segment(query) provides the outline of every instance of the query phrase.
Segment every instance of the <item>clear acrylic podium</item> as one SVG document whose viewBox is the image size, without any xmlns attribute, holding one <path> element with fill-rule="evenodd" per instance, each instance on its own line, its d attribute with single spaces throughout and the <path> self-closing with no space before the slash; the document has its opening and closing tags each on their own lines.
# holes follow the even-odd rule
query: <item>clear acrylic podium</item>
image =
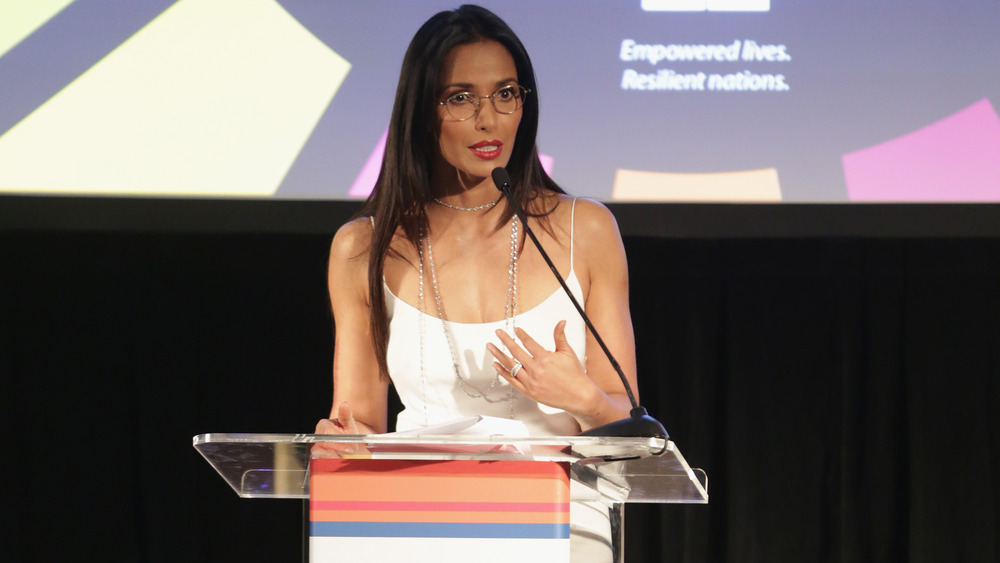
<svg viewBox="0 0 1000 563">
<path fill-rule="evenodd" d="M 568 465 L 570 478 L 577 483 L 573 486 L 570 501 L 594 501 L 606 504 L 611 511 L 612 535 L 616 561 L 623 561 L 624 503 L 708 503 L 707 477 L 703 471 L 691 468 L 672 441 L 656 438 L 636 438 L 573 436 L 525 437 L 450 435 L 370 435 L 344 436 L 297 434 L 204 434 L 194 437 L 194 447 L 242 498 L 310 499 L 310 461 L 315 456 L 351 459 L 448 461 L 453 460 L 499 461 L 512 460 L 562 463 Z"/>
</svg>

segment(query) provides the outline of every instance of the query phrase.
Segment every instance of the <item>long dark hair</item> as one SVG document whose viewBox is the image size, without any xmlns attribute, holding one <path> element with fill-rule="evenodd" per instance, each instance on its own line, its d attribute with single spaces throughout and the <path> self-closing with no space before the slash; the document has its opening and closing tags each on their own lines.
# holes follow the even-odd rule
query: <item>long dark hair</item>
<svg viewBox="0 0 1000 563">
<path fill-rule="evenodd" d="M 388 320 L 383 287 L 383 266 L 394 234 L 400 226 L 415 248 L 419 243 L 419 234 L 427 223 L 422 208 L 433 199 L 430 183 L 431 164 L 438 149 L 436 106 L 441 68 L 446 55 L 457 46 L 487 40 L 496 41 L 505 47 L 514 60 L 519 84 L 532 91 L 524 104 L 512 152 L 506 168 L 510 175 L 514 198 L 522 208 L 543 190 L 565 193 L 543 170 L 535 145 L 538 121 L 538 90 L 531 61 L 522 43 L 506 23 L 490 11 L 476 5 L 464 5 L 455 10 L 436 13 L 418 30 L 405 53 L 390 121 L 381 169 L 373 191 L 357 216 L 372 217 L 375 227 L 369 251 L 368 273 L 371 337 L 382 378 L 389 379 L 386 355 L 388 343 Z M 511 220 L 513 210 L 508 207 L 497 223 L 497 228 Z"/>
</svg>

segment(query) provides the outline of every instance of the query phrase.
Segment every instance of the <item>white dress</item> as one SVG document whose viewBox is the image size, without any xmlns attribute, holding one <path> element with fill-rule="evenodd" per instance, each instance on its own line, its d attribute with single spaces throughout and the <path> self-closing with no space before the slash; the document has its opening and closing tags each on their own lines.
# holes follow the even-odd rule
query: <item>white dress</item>
<svg viewBox="0 0 1000 563">
<path fill-rule="evenodd" d="M 470 385 L 463 385 L 456 381 L 451 353 L 441 320 L 436 315 L 422 314 L 419 309 L 398 298 L 385 285 L 387 313 L 390 319 L 387 358 L 389 373 L 404 408 L 397 418 L 396 430 L 400 431 L 447 422 L 472 415 L 487 415 L 500 418 L 514 418 L 524 423 L 531 435 L 575 435 L 580 431 L 573 417 L 565 411 L 542 405 L 514 390 L 502 378 L 498 381 L 486 343 L 491 342 L 504 349 L 494 331 L 507 328 L 506 320 L 484 323 L 445 322 L 456 351 L 461 375 Z M 527 311 L 519 311 L 514 322 L 548 350 L 554 350 L 553 329 L 560 320 L 568 321 L 565 328 L 567 341 L 585 366 L 586 326 L 563 289 L 558 287 L 546 300 Z M 610 526 L 606 507 L 589 503 L 571 503 L 571 546 L 573 563 L 611 561 Z M 570 271 L 565 280 L 579 303 L 583 303 L 582 289 L 573 269 L 573 235 L 575 212 L 575 199 L 572 204 L 570 238 Z M 469 396 L 477 393 L 486 390 L 486 398 Z M 429 307 L 433 307 L 433 297 L 425 295 Z M 420 333 L 421 315 L 424 335 L 422 347 Z"/>
</svg>

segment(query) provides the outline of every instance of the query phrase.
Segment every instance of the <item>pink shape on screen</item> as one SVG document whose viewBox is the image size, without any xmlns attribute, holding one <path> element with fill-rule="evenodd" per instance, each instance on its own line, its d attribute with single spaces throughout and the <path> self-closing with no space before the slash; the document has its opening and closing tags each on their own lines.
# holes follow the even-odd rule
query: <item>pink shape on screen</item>
<svg viewBox="0 0 1000 563">
<path fill-rule="evenodd" d="M 554 157 L 547 155 L 539 153 L 539 158 L 541 162 L 542 166 L 546 173 L 550 176 L 552 175 L 552 171 L 554 164 Z"/>
<path fill-rule="evenodd" d="M 386 130 L 365 163 L 361 171 L 352 185 L 348 193 L 349 196 L 363 197 L 367 197 L 373 189 L 381 167 L 382 160 L 387 138 L 387 130 Z"/>
<path fill-rule="evenodd" d="M 853 201 L 902 201 L 917 202 L 1000 201 L 1000 117 L 986 98 L 963 110 L 911 133 L 883 143 L 843 155 L 842 159 L 849 198 Z"/>
<path fill-rule="evenodd" d="M 380 170 L 386 142 L 387 138 L 387 130 L 381 138 L 366 161 L 361 171 L 356 178 L 348 192 L 348 196 L 361 197 L 368 197 L 374 188 Z M 544 170 L 550 175 L 554 164 L 554 157 L 542 154 L 538 154 Z"/>
</svg>

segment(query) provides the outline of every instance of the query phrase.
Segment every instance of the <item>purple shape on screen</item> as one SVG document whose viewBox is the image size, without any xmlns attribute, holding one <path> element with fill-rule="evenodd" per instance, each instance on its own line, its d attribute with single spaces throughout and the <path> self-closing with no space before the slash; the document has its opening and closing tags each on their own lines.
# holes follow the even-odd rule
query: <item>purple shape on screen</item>
<svg viewBox="0 0 1000 563">
<path fill-rule="evenodd" d="M 377 179 L 380 170 L 387 137 L 387 130 L 381 138 L 366 161 L 361 171 L 356 178 L 347 194 L 353 197 L 367 197 L 373 189 Z M 544 170 L 550 175 L 554 164 L 554 158 L 543 154 L 539 154 L 540 159 Z"/>
<path fill-rule="evenodd" d="M 843 155 L 842 159 L 849 199 L 853 201 L 918 202 L 1000 202 L 1000 117 L 986 98 L 965 109 L 911 133 L 883 143 Z"/>
</svg>

